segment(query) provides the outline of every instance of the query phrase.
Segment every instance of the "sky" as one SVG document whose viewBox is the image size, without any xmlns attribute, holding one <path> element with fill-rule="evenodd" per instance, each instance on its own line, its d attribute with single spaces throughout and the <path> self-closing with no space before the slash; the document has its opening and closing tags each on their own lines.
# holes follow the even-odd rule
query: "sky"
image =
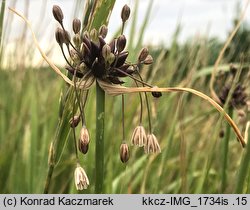
<svg viewBox="0 0 250 210">
<path fill-rule="evenodd" d="M 217 37 L 222 40 L 225 40 L 232 26 L 232 21 L 235 16 L 237 2 L 242 6 L 246 5 L 247 0 L 154 0 L 150 15 L 146 14 L 147 8 L 151 0 L 139 0 L 139 5 L 137 26 L 139 31 L 145 16 L 149 16 L 150 18 L 143 41 L 145 45 L 162 45 L 169 46 L 171 42 L 173 34 L 179 22 L 181 25 L 181 31 L 179 41 L 183 42 L 194 36 L 200 36 Z M 13 0 L 7 0 L 7 6 L 13 7 L 18 11 L 23 14 L 25 13 L 25 8 L 29 8 L 28 13 L 28 17 L 33 27 L 38 38 L 44 47 L 48 42 L 51 47 L 51 42 L 55 44 L 54 34 L 57 24 L 52 15 L 51 10 L 53 5 L 56 4 L 60 6 L 64 12 L 66 29 L 67 27 L 71 27 L 71 22 L 73 18 L 72 9 L 73 11 L 74 0 L 48 0 L 45 9 L 45 14 L 41 12 L 44 5 L 44 0 L 31 0 L 28 6 L 25 0 L 17 0 L 17 4 L 13 5 Z M 110 18 L 108 39 L 116 32 L 121 23 L 120 18 L 121 7 L 125 4 L 129 4 L 132 14 L 135 6 L 135 0 L 117 0 L 112 14 Z M 12 23 L 8 30 L 10 30 L 10 35 L 7 40 L 8 44 L 19 38 L 23 30 L 24 24 L 19 17 L 15 16 L 7 10 L 7 19 L 12 19 Z M 250 9 L 247 10 L 246 20 L 250 21 Z M 125 31 L 125 35 L 129 33 L 129 24 Z M 59 50 L 56 51 L 60 54 Z"/>
</svg>

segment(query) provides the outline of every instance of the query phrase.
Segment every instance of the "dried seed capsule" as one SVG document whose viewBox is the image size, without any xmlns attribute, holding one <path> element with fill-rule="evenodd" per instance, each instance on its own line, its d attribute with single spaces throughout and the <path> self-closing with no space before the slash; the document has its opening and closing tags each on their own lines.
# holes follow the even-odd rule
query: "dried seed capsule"
<svg viewBox="0 0 250 210">
<path fill-rule="evenodd" d="M 62 44 L 65 43 L 65 39 L 64 32 L 61 28 L 57 28 L 55 34 L 56 41 L 57 41 L 60 46 L 64 45 Z"/>
<path fill-rule="evenodd" d="M 63 20 L 64 17 L 63 13 L 61 9 L 58 5 L 54 5 L 52 11 L 54 17 L 61 25 Z"/>
<path fill-rule="evenodd" d="M 79 33 L 81 29 L 81 21 L 79 19 L 75 18 L 73 21 L 72 26 L 73 26 L 73 30 L 75 34 Z"/>
<path fill-rule="evenodd" d="M 151 55 L 148 55 L 144 61 L 142 62 L 146 65 L 148 65 L 153 63 L 153 59 Z"/>
<path fill-rule="evenodd" d="M 107 26 L 106 25 L 102 25 L 99 30 L 99 35 L 103 37 L 101 38 L 105 38 L 107 36 L 108 30 Z"/>
<path fill-rule="evenodd" d="M 77 127 L 78 123 L 79 125 L 80 120 L 80 116 L 75 116 L 71 118 L 69 122 L 70 122 L 70 126 L 73 128 Z"/>
<path fill-rule="evenodd" d="M 130 15 L 130 10 L 129 6 L 125 4 L 122 9 L 121 16 L 122 21 L 125 22 L 127 21 Z"/>
<path fill-rule="evenodd" d="M 147 57 L 149 54 L 149 52 L 147 48 L 142 48 L 140 52 L 138 57 L 138 61 L 139 63 L 144 61 Z"/>
<path fill-rule="evenodd" d="M 129 159 L 129 149 L 127 144 L 126 143 L 122 143 L 120 147 L 120 158 L 123 163 L 126 163 Z"/>
<path fill-rule="evenodd" d="M 126 45 L 126 37 L 124 35 L 120 35 L 117 40 L 117 48 L 118 52 L 122 52 L 124 49 Z"/>
</svg>

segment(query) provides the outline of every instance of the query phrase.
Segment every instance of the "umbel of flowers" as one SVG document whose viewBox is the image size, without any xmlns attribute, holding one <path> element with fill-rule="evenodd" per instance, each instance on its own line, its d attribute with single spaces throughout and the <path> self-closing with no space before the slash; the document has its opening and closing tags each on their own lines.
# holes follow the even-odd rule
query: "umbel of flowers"
<svg viewBox="0 0 250 210">
<path fill-rule="evenodd" d="M 74 34 L 71 36 L 64 26 L 63 22 L 64 16 L 60 7 L 54 4 L 52 12 L 54 17 L 60 25 L 56 30 L 55 35 L 56 40 L 60 47 L 64 58 L 67 64 L 66 69 L 68 72 L 68 76 L 74 84 L 75 99 L 78 107 L 74 107 L 72 112 L 73 114 L 70 123 L 74 136 L 77 162 L 75 172 L 75 183 L 78 190 L 86 189 L 89 184 L 88 178 L 84 169 L 80 166 L 78 156 L 78 150 L 84 154 L 87 153 L 90 141 L 90 136 L 86 124 L 84 113 L 84 107 L 88 96 L 82 98 L 77 88 L 77 84 L 83 85 L 83 90 L 87 90 L 96 80 L 102 81 L 114 85 L 121 85 L 124 83 L 123 78 L 128 77 L 134 81 L 137 87 L 142 86 L 154 87 L 143 81 L 138 68 L 142 65 L 148 65 L 153 63 L 153 59 L 147 48 L 141 49 L 136 63 L 130 63 L 127 59 L 129 53 L 126 49 L 127 38 L 123 33 L 124 26 L 130 15 L 130 9 L 126 4 L 122 9 L 121 15 L 122 25 L 121 33 L 118 37 L 114 38 L 109 42 L 105 41 L 108 30 L 107 26 L 103 25 L 98 29 L 93 29 L 90 31 L 81 28 L 82 25 L 80 19 L 73 19 L 72 26 Z M 158 153 L 161 151 L 160 146 L 156 137 L 153 133 L 151 124 L 148 97 L 144 92 L 148 114 L 148 134 L 142 124 L 142 110 L 143 104 L 141 92 L 139 94 L 141 106 L 140 115 L 140 122 L 133 132 L 131 140 L 131 144 L 144 148 L 145 153 Z M 123 133 L 120 149 L 120 159 L 125 164 L 129 159 L 129 148 Z M 122 102 L 123 130 L 124 132 L 124 97 L 122 94 Z M 78 136 L 75 129 L 81 121 L 82 127 Z M 161 97 L 161 92 L 152 92 L 153 97 Z M 80 110 L 80 114 L 76 116 L 77 110 Z"/>
</svg>

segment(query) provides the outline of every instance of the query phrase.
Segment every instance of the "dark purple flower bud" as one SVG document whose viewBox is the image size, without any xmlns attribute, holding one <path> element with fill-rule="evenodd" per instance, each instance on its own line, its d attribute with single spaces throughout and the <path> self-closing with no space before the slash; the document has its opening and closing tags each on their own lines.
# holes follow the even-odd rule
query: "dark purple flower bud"
<svg viewBox="0 0 250 210">
<path fill-rule="evenodd" d="M 54 5 L 52 11 L 54 17 L 61 25 L 63 20 L 64 17 L 63 13 L 61 9 L 58 5 Z"/>
<path fill-rule="evenodd" d="M 117 40 L 117 50 L 118 52 L 122 52 L 124 49 L 126 45 L 126 39 L 125 35 L 120 35 Z"/>
<path fill-rule="evenodd" d="M 117 68 L 123 65 L 125 62 L 128 56 L 128 52 L 127 51 L 120 53 L 116 59 L 118 60 L 113 62 L 116 63 L 115 67 L 117 67 Z"/>
<path fill-rule="evenodd" d="M 74 33 L 76 34 L 80 32 L 81 28 L 81 21 L 79 19 L 75 18 L 73 21 L 72 25 Z"/>
<path fill-rule="evenodd" d="M 125 4 L 122 9 L 121 16 L 122 21 L 125 22 L 127 21 L 130 15 L 130 10 L 129 6 Z"/>
<path fill-rule="evenodd" d="M 90 38 L 95 41 L 98 39 L 98 33 L 96 29 L 95 28 L 91 30 L 90 33 Z"/>
</svg>

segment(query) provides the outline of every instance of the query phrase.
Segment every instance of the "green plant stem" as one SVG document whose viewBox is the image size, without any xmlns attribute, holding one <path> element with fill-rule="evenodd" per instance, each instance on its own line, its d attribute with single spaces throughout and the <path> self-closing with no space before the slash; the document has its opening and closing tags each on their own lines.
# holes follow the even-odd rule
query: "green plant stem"
<svg viewBox="0 0 250 210">
<path fill-rule="evenodd" d="M 246 142 L 247 140 L 247 144 L 246 149 L 243 154 L 241 161 L 239 170 L 238 174 L 236 187 L 235 192 L 236 194 L 243 193 L 244 193 L 244 189 L 243 188 L 245 181 L 246 177 L 247 179 L 247 174 L 249 169 L 250 163 L 250 135 L 248 135 L 248 139 L 245 139 Z M 249 134 L 249 131 L 245 131 L 248 132 Z"/>
<path fill-rule="evenodd" d="M 227 125 L 226 128 L 225 138 L 223 139 L 222 146 L 222 163 L 221 180 L 221 192 L 222 194 L 225 190 L 227 185 L 227 170 L 228 160 L 229 142 L 231 130 L 231 126 L 229 125 Z M 233 108 L 230 107 L 228 113 L 231 118 L 233 114 Z"/>
<path fill-rule="evenodd" d="M 96 179 L 95 186 L 95 193 L 99 194 L 104 192 L 103 191 L 103 186 L 104 166 L 104 129 L 105 109 L 105 93 L 101 87 L 99 85 L 97 81 L 96 84 L 96 144 L 95 165 L 96 167 L 95 172 L 96 170 L 95 179 Z"/>
<path fill-rule="evenodd" d="M 55 164 L 54 163 L 54 162 L 50 163 L 49 162 L 49 166 L 47 175 L 45 184 L 44 191 L 43 193 L 46 194 L 48 194 L 48 192 L 50 184 L 54 169 Z"/>
</svg>

